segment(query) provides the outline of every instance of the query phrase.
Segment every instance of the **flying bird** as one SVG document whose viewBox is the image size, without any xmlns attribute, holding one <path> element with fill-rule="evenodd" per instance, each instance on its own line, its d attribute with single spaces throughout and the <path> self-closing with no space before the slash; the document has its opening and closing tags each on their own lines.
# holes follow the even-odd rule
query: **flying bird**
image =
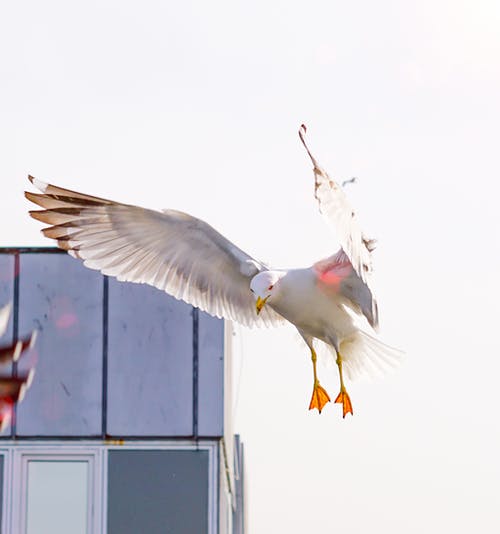
<svg viewBox="0 0 500 534">
<path fill-rule="evenodd" d="M 336 229 L 341 247 L 335 254 L 308 267 L 297 269 L 274 269 L 247 254 L 207 223 L 188 214 L 171 209 L 156 211 L 75 192 L 28 177 L 40 193 L 26 192 L 25 197 L 43 209 L 30 212 L 30 216 L 50 226 L 42 228 L 42 233 L 75 258 L 83 260 L 84 265 L 120 280 L 152 285 L 213 315 L 249 326 L 257 325 L 272 326 L 288 321 L 294 325 L 310 350 L 313 369 L 313 390 L 309 408 L 321 411 L 330 398 L 317 377 L 316 340 L 326 344 L 334 354 L 340 377 L 340 391 L 334 401 L 343 405 L 343 417 L 354 410 L 344 382 L 344 370 L 351 377 L 369 369 L 392 363 L 399 358 L 399 351 L 381 342 L 375 332 L 378 325 L 377 303 L 370 285 L 372 270 L 372 252 L 376 243 L 361 231 L 357 218 L 342 189 L 319 165 L 305 142 L 306 127 L 302 125 L 299 131 L 300 138 L 312 162 L 315 180 L 315 196 L 326 222 Z"/>
<path fill-rule="evenodd" d="M 22 400 L 27 390 L 31 385 L 35 371 L 34 366 L 27 372 L 17 373 L 15 377 L 11 372 L 0 374 L 0 433 L 8 424 L 12 418 L 13 406 Z M 21 356 L 29 351 L 34 346 L 38 332 L 35 329 L 32 334 L 28 337 L 23 338 L 4 345 L 0 345 L 0 367 L 5 367 L 9 364 L 17 362 Z M 12 305 L 8 304 L 0 308 L 0 338 L 4 334 L 7 328 Z"/>
</svg>

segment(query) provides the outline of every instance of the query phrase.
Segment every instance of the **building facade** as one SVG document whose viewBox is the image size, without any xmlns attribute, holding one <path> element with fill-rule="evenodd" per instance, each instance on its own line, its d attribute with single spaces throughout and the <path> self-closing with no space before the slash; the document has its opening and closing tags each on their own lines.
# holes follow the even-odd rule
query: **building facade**
<svg viewBox="0 0 500 534">
<path fill-rule="evenodd" d="M 6 336 L 7 341 L 37 329 L 39 333 L 34 349 L 12 366 L 13 376 L 27 366 L 36 368 L 35 378 L 23 402 L 15 407 L 11 424 L 0 437 L 0 497 L 2 534 L 153 534 L 157 533 L 188 534 L 244 533 L 243 482 L 243 446 L 231 433 L 230 393 L 230 326 L 150 286 L 118 282 L 93 271 L 56 249 L 0 249 L 0 305 L 12 301 L 13 311 Z"/>
</svg>

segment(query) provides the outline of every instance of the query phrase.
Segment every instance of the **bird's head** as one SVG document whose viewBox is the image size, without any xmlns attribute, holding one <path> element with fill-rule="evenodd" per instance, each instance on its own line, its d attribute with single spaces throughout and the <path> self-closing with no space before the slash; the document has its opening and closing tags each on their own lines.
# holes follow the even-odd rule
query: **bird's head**
<svg viewBox="0 0 500 534">
<path fill-rule="evenodd" d="M 271 302 L 276 293 L 276 287 L 283 273 L 272 271 L 264 271 L 254 276 L 250 284 L 250 289 L 256 299 L 256 309 L 258 315 L 269 299 Z"/>
</svg>

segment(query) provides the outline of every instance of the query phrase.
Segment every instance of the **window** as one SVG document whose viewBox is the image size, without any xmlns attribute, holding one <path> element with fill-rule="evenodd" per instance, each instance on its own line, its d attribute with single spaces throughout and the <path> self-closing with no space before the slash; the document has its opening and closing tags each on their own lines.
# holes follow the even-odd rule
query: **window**
<svg viewBox="0 0 500 534">
<path fill-rule="evenodd" d="M 108 534 L 136 534 L 140 533 L 161 534 L 168 532 L 183 534 L 204 533 L 208 532 L 209 482 L 209 452 L 205 450 L 138 450 L 123 448 L 108 451 Z"/>
<path fill-rule="evenodd" d="M 89 449 L 64 452 L 63 447 L 48 449 L 13 449 L 13 466 L 11 490 L 12 506 L 12 532 L 23 534 L 101 534 L 101 501 L 100 480 L 101 451 Z"/>
<path fill-rule="evenodd" d="M 171 532 L 178 534 L 206 533 L 211 534 L 218 532 L 218 441 L 208 441 L 194 445 L 188 442 L 102 442 L 98 444 L 90 442 L 25 442 L 10 445 L 6 443 L 0 448 L 0 502 L 1 534 L 127 534 Z"/>
<path fill-rule="evenodd" d="M 86 534 L 92 509 L 89 505 L 88 499 L 89 489 L 89 462 L 82 460 L 59 460 L 53 461 L 47 460 L 31 459 L 27 463 L 26 529 L 26 534 L 42 534 L 46 533 L 59 534 L 66 534 L 70 531 L 74 534 Z"/>
</svg>

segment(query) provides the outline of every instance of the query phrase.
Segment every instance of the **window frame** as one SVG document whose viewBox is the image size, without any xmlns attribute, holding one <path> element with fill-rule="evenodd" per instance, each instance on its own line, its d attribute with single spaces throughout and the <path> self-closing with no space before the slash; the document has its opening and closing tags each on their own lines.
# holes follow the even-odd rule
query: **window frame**
<svg viewBox="0 0 500 534">
<path fill-rule="evenodd" d="M 9 491 L 10 481 L 12 480 L 11 469 L 11 458 L 12 452 L 9 448 L 2 447 L 0 450 L 0 454 L 3 458 L 3 480 L 1 481 L 2 487 L 1 517 L 0 532 L 3 533 L 7 533 L 11 531 L 9 529 L 10 525 L 10 520 L 12 508 L 11 504 L 12 500 L 13 491 Z"/>
<path fill-rule="evenodd" d="M 218 454 L 219 440 L 210 440 L 197 442 L 167 441 L 135 441 L 111 440 L 106 443 L 104 450 L 106 457 L 102 468 L 103 482 L 105 490 L 103 498 L 103 503 L 105 497 L 107 502 L 108 467 L 107 456 L 108 451 L 115 450 L 187 450 L 191 451 L 204 450 L 208 450 L 208 505 L 207 516 L 208 530 L 207 534 L 218 534 L 219 512 L 218 514 L 219 498 L 218 492 L 219 478 L 218 465 L 219 461 Z M 103 521 L 102 534 L 107 534 L 107 506 L 103 506 L 102 513 Z"/>
<path fill-rule="evenodd" d="M 28 461 L 89 461 L 88 496 L 88 534 L 107 534 L 108 451 L 115 450 L 208 450 L 208 534 L 217 534 L 219 519 L 219 461 L 219 439 L 195 442 L 188 440 L 109 440 L 98 441 L 82 440 L 77 443 L 66 440 L 41 440 L 17 441 L 15 445 L 5 442 L 0 445 L 0 455 L 4 455 L 4 466 L 1 534 L 13 533 L 26 534 L 27 516 Z"/>
<path fill-rule="evenodd" d="M 74 447 L 62 446 L 42 446 L 34 444 L 29 447 L 16 447 L 12 449 L 10 485 L 11 489 L 10 518 L 10 528 L 3 532 L 18 532 L 22 534 L 26 534 L 27 522 L 28 484 L 28 465 L 29 461 L 64 462 L 80 461 L 87 462 L 88 476 L 87 499 L 87 534 L 100 534 L 102 524 L 102 507 L 103 499 L 101 479 L 102 463 L 102 451 L 97 448 L 80 446 Z"/>
</svg>

